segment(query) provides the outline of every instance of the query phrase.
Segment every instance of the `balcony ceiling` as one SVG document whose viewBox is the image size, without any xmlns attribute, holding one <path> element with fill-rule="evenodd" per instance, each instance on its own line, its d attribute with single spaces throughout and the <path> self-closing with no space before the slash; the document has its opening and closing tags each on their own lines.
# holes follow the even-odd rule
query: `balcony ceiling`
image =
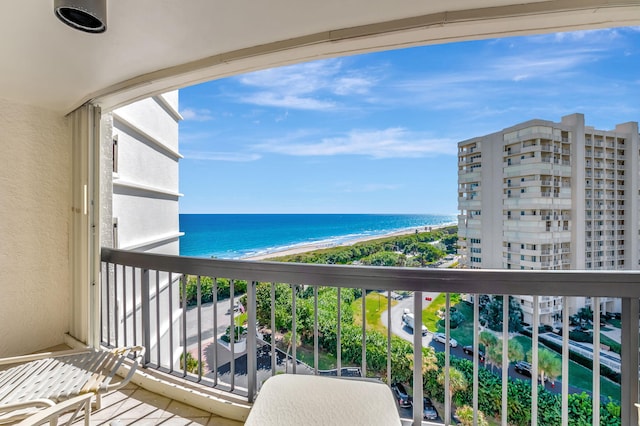
<svg viewBox="0 0 640 426">
<path fill-rule="evenodd" d="M 40 106 L 61 113 L 67 113 L 91 98 L 107 109 L 155 93 L 237 73 L 307 60 L 422 44 L 520 34 L 640 24 L 640 0 L 567 0 L 545 1 L 491 0 L 325 0 L 321 1 L 283 0 L 258 1 L 254 0 L 108 0 L 108 30 L 102 34 L 87 34 L 68 28 L 55 18 L 51 0 L 16 0 L 2 3 L 6 9 L 0 16 L 0 52 L 3 56 L 0 71 L 0 96 L 13 101 Z"/>
</svg>

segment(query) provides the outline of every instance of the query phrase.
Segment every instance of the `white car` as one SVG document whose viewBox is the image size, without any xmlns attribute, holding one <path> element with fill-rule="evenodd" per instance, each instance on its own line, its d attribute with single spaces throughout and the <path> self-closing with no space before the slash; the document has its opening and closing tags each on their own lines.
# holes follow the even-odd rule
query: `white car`
<svg viewBox="0 0 640 426">
<path fill-rule="evenodd" d="M 433 338 L 433 340 L 444 344 L 446 343 L 446 335 L 443 333 L 434 333 Z M 451 347 L 457 347 L 458 343 L 457 342 L 454 338 L 450 338 L 449 342 Z"/>
</svg>

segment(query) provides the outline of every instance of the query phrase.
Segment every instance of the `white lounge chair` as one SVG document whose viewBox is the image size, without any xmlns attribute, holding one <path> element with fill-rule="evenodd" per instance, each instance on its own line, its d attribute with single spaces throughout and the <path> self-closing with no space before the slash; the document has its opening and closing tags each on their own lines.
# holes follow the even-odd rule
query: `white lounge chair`
<svg viewBox="0 0 640 426">
<path fill-rule="evenodd" d="M 81 408 L 90 398 L 75 398 L 87 394 L 96 397 L 95 408 L 100 408 L 102 394 L 115 390 L 127 384 L 133 375 L 144 354 L 144 348 L 140 346 L 107 350 L 88 349 L 39 354 L 0 359 L 0 413 L 0 424 L 16 421 L 34 414 L 46 407 L 54 407 L 46 412 L 53 413 L 53 418 L 60 414 L 57 410 L 64 407 L 68 409 Z M 135 356 L 126 376 L 121 379 L 116 374 L 120 367 L 124 365 L 126 359 L 132 352 Z M 90 409 L 85 413 L 85 424 L 89 425 Z M 70 401 L 60 407 L 55 405 L 64 401 Z"/>
</svg>

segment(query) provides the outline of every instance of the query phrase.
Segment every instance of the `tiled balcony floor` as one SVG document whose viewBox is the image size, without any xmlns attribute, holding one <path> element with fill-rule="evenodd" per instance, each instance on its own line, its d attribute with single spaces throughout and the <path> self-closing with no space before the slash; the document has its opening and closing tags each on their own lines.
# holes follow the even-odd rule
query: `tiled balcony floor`
<svg viewBox="0 0 640 426">
<path fill-rule="evenodd" d="M 218 416 L 151 392 L 132 384 L 103 397 L 101 410 L 93 410 L 91 417 L 91 425 L 109 425 L 114 426 L 137 425 L 143 426 L 150 425 L 199 425 L 222 426 L 241 426 L 243 423 Z M 81 418 L 72 424 L 76 425 L 83 425 L 85 419 Z M 62 417 L 61 422 L 66 418 Z"/>
</svg>

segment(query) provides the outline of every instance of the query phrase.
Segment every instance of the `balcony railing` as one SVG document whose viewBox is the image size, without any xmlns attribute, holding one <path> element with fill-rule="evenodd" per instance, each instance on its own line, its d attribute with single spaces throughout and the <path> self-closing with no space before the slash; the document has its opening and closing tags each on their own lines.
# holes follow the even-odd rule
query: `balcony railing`
<svg viewBox="0 0 640 426">
<path fill-rule="evenodd" d="M 476 301 L 479 294 L 532 296 L 534 307 L 546 297 L 562 297 L 562 306 L 568 306 L 573 297 L 590 297 L 593 305 L 598 306 L 599 298 L 619 298 L 621 302 L 621 425 L 637 424 L 637 412 L 632 403 L 638 401 L 639 355 L 638 325 L 640 288 L 640 271 L 600 271 L 596 272 L 480 270 L 373 267 L 206 259 L 142 253 L 103 248 L 101 279 L 101 340 L 104 345 L 142 344 L 147 347 L 146 366 L 184 377 L 188 380 L 238 394 L 253 402 L 264 379 L 278 373 L 283 358 L 293 373 L 319 374 L 318 290 L 327 287 L 336 288 L 336 361 L 334 374 L 339 376 L 349 372 L 369 376 L 375 373 L 368 368 L 366 340 L 367 331 L 365 298 L 362 298 L 362 322 L 360 329 L 362 348 L 360 364 L 343 366 L 341 338 L 341 289 L 377 290 L 387 294 L 386 373 L 379 373 L 389 384 L 392 379 L 391 336 L 401 324 L 392 321 L 392 297 L 398 290 L 413 292 L 412 312 L 422 312 L 424 291 L 446 294 L 445 311 L 450 313 L 451 295 L 457 293 L 473 295 Z M 285 284 L 291 293 L 290 324 L 291 358 L 258 336 L 258 325 L 276 331 L 275 306 L 275 283 Z M 216 342 L 219 330 L 234 320 L 236 289 L 242 283 L 246 283 L 246 306 L 247 324 L 251 325 L 246 335 L 246 353 L 241 361 L 235 354 L 241 352 L 240 343 L 231 338 L 224 354 Z M 562 311 L 562 380 L 560 392 L 562 425 L 569 423 L 569 309 Z M 312 311 L 303 320 L 312 322 L 313 359 L 304 364 L 297 360 L 297 338 L 303 326 L 296 304 L 304 300 Z M 479 332 L 473 334 L 473 360 L 472 402 L 474 413 L 478 411 L 479 390 L 483 385 L 479 380 Z M 452 358 L 450 345 L 444 345 L 444 422 L 449 425 L 451 417 L 449 368 Z M 592 411 L 594 419 L 600 419 L 600 368 L 593 370 Z M 538 386 L 531 386 L 530 425 L 542 424 L 538 417 Z M 540 312 L 532 312 L 532 348 L 538 348 Z M 195 373 L 187 372 L 181 361 L 193 353 L 198 366 L 209 365 L 208 371 L 197 367 Z M 414 356 L 413 383 L 423 383 L 422 356 Z M 600 348 L 600 311 L 596 310 L 593 320 L 593 345 Z M 502 365 L 509 365 L 507 345 L 510 336 L 507 327 L 502 327 Z M 229 282 L 229 299 L 218 303 L 217 286 L 222 278 Z M 271 317 L 258 324 L 258 301 L 265 302 L 271 306 Z M 508 401 L 507 386 L 502 386 L 501 424 L 507 425 Z M 414 355 L 422 353 L 423 339 L 422 333 L 413 333 L 412 340 Z M 416 403 L 412 411 L 413 422 L 417 425 L 423 421 L 422 404 Z M 480 330 L 479 305 L 473 304 L 473 330 Z M 532 377 L 538 377 L 538 349 L 532 352 Z M 413 401 L 422 401 L 422 386 L 414 386 Z M 451 335 L 450 317 L 446 315 L 444 325 L 447 342 Z M 509 321 L 509 304 L 503 304 L 503 324 Z M 187 275 L 193 277 L 196 289 L 186 290 Z M 187 298 L 182 296 L 193 290 L 194 306 L 187 306 Z M 509 383 L 509 371 L 506 367 L 501 371 L 503 384 Z M 601 364 L 600 351 L 592 351 L 594 365 Z M 206 341 L 214 341 L 211 349 L 203 355 Z M 271 294 L 258 294 L 258 288 L 264 289 L 265 283 Z M 210 277 L 211 287 L 204 288 L 205 277 Z M 204 303 L 204 296 L 211 296 L 212 303 Z"/>
</svg>

